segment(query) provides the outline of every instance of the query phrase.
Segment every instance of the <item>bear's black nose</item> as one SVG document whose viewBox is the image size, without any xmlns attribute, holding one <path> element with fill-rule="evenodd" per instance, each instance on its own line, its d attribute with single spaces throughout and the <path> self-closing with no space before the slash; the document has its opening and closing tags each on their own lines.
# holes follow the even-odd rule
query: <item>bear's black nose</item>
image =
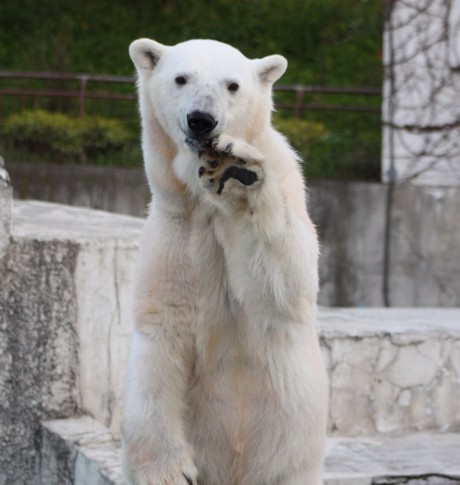
<svg viewBox="0 0 460 485">
<path fill-rule="evenodd" d="M 192 133 L 196 136 L 201 137 L 208 134 L 215 128 L 218 123 L 211 115 L 205 112 L 195 111 L 187 115 L 187 122 L 190 129 Z"/>
</svg>

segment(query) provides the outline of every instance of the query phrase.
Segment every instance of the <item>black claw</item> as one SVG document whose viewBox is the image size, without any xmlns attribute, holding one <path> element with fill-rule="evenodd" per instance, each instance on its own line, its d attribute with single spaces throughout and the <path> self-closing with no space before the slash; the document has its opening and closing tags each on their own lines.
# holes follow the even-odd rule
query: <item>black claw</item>
<svg viewBox="0 0 460 485">
<path fill-rule="evenodd" d="M 253 171 L 235 166 L 230 166 L 223 174 L 220 180 L 219 185 L 217 192 L 220 195 L 224 187 L 225 182 L 230 178 L 234 178 L 241 182 L 243 185 L 248 186 L 253 185 L 258 179 L 257 174 Z"/>
<path fill-rule="evenodd" d="M 209 162 L 210 167 L 213 168 L 217 168 L 219 164 L 219 161 L 217 160 L 213 160 Z"/>
<path fill-rule="evenodd" d="M 234 143 L 229 143 L 225 148 L 225 150 L 221 152 L 223 156 L 230 156 L 232 152 L 233 144 Z"/>
<path fill-rule="evenodd" d="M 206 170 L 205 171 L 205 167 L 199 167 L 199 169 L 198 174 L 200 178 L 201 178 L 203 174 L 204 174 Z"/>
<path fill-rule="evenodd" d="M 188 484 L 189 485 L 193 485 L 193 483 L 190 477 L 188 477 L 184 472 L 183 475 L 186 480 Z"/>
</svg>

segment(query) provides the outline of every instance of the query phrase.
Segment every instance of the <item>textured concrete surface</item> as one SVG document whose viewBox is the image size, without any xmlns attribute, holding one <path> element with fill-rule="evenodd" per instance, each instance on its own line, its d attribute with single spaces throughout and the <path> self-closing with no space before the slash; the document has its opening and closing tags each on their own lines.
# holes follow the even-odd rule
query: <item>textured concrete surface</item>
<svg viewBox="0 0 460 485">
<path fill-rule="evenodd" d="M 391 232 L 389 279 L 389 298 L 391 306 L 402 307 L 460 307 L 460 228 L 460 218 L 457 211 L 460 206 L 460 187 L 435 188 L 405 185 L 395 188 Z M 383 306 L 382 280 L 383 276 L 383 247 L 386 195 L 386 187 L 380 184 L 312 181 L 310 185 L 310 211 L 317 226 L 321 243 L 321 256 L 319 266 L 321 284 L 319 298 L 320 304 L 330 306 Z"/>
<path fill-rule="evenodd" d="M 417 433 L 383 438 L 328 438 L 325 468 L 325 485 L 385 485 L 409 483 L 413 485 L 451 485 L 460 483 L 460 434 Z M 119 442 L 115 441 L 108 430 L 90 418 L 85 416 L 63 420 L 51 421 L 43 423 L 44 451 L 42 460 L 45 471 L 43 485 L 54 485 L 53 477 L 59 476 L 62 484 L 73 483 L 80 485 L 125 485 L 122 475 L 119 458 Z M 55 459 L 57 455 L 65 458 L 56 463 Z"/>
<path fill-rule="evenodd" d="M 95 211 L 43 203 L 14 202 L 12 237 L 0 267 L 0 484 L 33 484 L 40 461 L 37 452 L 37 441 L 40 437 L 39 420 L 66 417 L 82 411 L 89 412 L 103 423 L 118 430 L 121 389 L 131 326 L 130 305 L 132 274 L 142 220 Z"/>
<path fill-rule="evenodd" d="M 80 406 L 114 431 L 119 434 L 119 425 L 122 388 L 132 326 L 131 303 L 134 270 L 140 234 L 143 223 L 141 219 L 98 211 L 41 202 L 27 202 L 15 201 L 13 231 L 16 238 L 32 238 L 66 245 L 70 240 L 76 247 L 73 275 L 73 295 L 77 309 L 74 322 L 78 340 L 79 363 L 78 368 L 78 379 Z"/>
<path fill-rule="evenodd" d="M 331 394 L 329 423 L 331 433 L 345 436 L 381 434 L 421 430 L 460 431 L 460 322 L 460 309 L 321 309 L 320 314 L 321 342 L 330 378 Z"/>
</svg>

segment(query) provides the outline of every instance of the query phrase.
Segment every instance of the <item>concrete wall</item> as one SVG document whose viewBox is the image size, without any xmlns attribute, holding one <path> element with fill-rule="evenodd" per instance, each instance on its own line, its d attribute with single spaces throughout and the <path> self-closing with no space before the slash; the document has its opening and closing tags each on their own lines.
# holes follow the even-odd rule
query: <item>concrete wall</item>
<svg viewBox="0 0 460 485">
<path fill-rule="evenodd" d="M 460 306 L 460 220 L 458 213 L 460 205 L 460 188 L 452 187 L 437 188 L 403 185 L 395 188 L 391 232 L 389 276 L 389 298 L 391 306 L 447 306 Z M 380 184 L 325 182 L 312 182 L 311 187 L 310 210 L 318 227 L 322 248 L 320 264 L 321 287 L 319 300 L 321 304 L 331 306 L 382 306 L 384 302 L 382 293 L 384 224 L 387 187 Z"/>
<path fill-rule="evenodd" d="M 20 163 L 8 163 L 8 169 L 14 189 L 14 198 L 40 200 L 91 208 L 142 217 L 150 199 L 150 195 L 143 169 L 128 169 L 85 166 Z"/>
<path fill-rule="evenodd" d="M 359 182 L 311 181 L 309 203 L 311 215 L 318 227 L 322 248 L 320 267 L 321 280 L 320 303 L 329 306 L 383 306 L 383 247 L 387 186 L 380 184 Z M 406 184 L 395 188 L 392 228 L 390 276 L 390 303 L 395 306 L 460 306 L 460 248 L 457 242 L 460 238 L 460 219 L 457 213 L 460 206 L 460 187 L 433 188 Z M 19 199 L 30 198 L 96 208 L 138 216 L 143 216 L 149 199 L 149 193 L 143 171 L 133 170 L 43 165 L 8 164 L 13 184 L 15 197 Z"/>
</svg>

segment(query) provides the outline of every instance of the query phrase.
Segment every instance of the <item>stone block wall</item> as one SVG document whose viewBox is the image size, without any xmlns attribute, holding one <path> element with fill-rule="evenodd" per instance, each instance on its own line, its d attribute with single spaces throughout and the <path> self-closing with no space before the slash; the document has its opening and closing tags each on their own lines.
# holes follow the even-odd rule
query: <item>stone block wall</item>
<svg viewBox="0 0 460 485">
<path fill-rule="evenodd" d="M 331 392 L 329 424 L 331 434 L 343 436 L 365 436 L 433 430 L 440 431 L 460 431 L 460 316 L 460 309 L 376 309 L 370 310 L 350 309 L 324 310 L 320 314 L 322 347 L 329 372 Z"/>
</svg>

